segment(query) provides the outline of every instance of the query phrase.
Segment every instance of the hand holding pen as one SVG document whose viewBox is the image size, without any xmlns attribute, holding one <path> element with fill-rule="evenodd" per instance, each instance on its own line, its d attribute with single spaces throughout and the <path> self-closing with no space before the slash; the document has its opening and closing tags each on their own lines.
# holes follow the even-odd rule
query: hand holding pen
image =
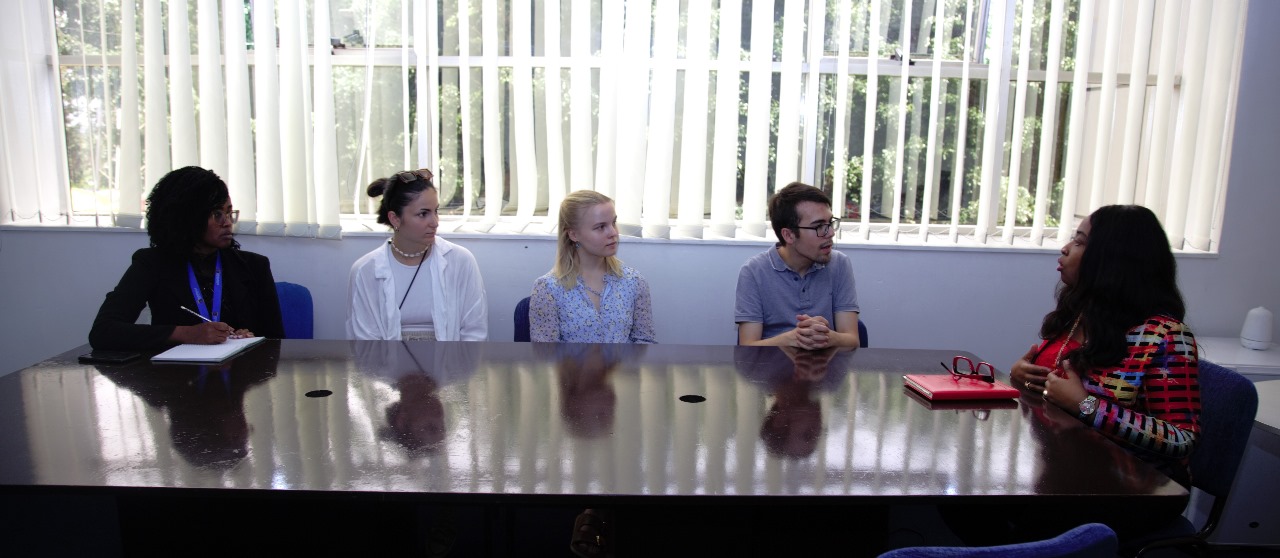
<svg viewBox="0 0 1280 558">
<path fill-rule="evenodd" d="M 215 322 L 196 312 L 184 306 L 180 306 L 181 309 L 201 319 L 204 323 L 193 326 L 177 326 L 170 339 L 183 343 L 204 344 L 219 344 L 224 342 L 228 339 L 235 339 L 253 337 L 253 333 L 246 329 L 235 330 L 228 324 L 221 322 Z"/>
</svg>

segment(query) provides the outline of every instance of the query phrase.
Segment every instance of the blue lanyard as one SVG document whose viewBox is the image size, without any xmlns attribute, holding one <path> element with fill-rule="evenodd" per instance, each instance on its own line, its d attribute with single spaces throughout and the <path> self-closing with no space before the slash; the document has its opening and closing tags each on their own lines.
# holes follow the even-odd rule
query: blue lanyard
<svg viewBox="0 0 1280 558">
<path fill-rule="evenodd" d="M 222 297 L 222 270 L 220 252 L 216 256 L 213 293 L 213 313 L 211 314 L 206 304 L 195 275 L 193 266 L 188 262 L 188 268 L 189 282 L 191 290 L 196 302 L 197 308 L 200 314 L 214 322 L 220 321 L 220 313 Z"/>
</svg>

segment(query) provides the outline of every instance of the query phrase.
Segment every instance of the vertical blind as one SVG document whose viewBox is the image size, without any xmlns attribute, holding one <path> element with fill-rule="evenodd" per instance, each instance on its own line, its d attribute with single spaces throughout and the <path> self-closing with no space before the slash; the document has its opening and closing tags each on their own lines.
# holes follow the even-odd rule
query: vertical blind
<svg viewBox="0 0 1280 558">
<path fill-rule="evenodd" d="M 1069 238 L 1077 218 L 1106 203 L 1144 203 L 1162 217 L 1175 249 L 1217 250 L 1247 0 L 727 0 L 685 3 L 678 0 L 437 0 L 322 0 L 305 3 L 233 0 L 125 0 L 117 8 L 99 0 L 53 0 L 60 41 L 59 71 L 71 193 L 30 195 L 9 182 L 5 222 L 74 220 L 77 214 L 100 215 L 105 191 L 117 223 L 137 227 L 146 190 L 169 168 L 193 163 L 212 168 L 229 181 L 245 233 L 338 237 L 340 215 L 357 222 L 372 210 L 363 185 L 409 166 L 436 169 L 443 211 L 456 230 L 546 233 L 554 226 L 558 203 L 569 190 L 595 189 L 614 197 L 624 233 L 659 238 L 766 238 L 768 194 L 793 180 L 813 184 L 832 194 L 845 242 L 1036 246 Z M 96 30 L 119 17 L 117 33 Z"/>
<path fill-rule="evenodd" d="M 68 149 L 67 159 L 72 190 L 68 205 L 53 212 L 14 205 L 8 222 L 49 221 L 83 222 L 82 214 L 110 214 L 118 226 L 141 227 L 147 190 L 171 169 L 195 164 L 215 171 L 227 181 L 233 201 L 243 217 L 237 226 L 240 233 L 338 238 L 340 234 L 331 63 L 326 56 L 313 56 L 310 44 L 319 36 L 321 45 L 328 45 L 328 17 L 315 18 L 308 30 L 310 14 L 327 14 L 327 2 L 281 3 L 279 9 L 252 9 L 241 0 L 209 0 L 183 1 L 140 0 L 119 2 L 119 14 L 111 13 L 106 2 L 53 1 L 57 16 L 75 14 L 80 25 L 79 55 L 68 57 L 66 44 L 60 44 L 60 72 L 66 137 L 81 139 L 95 148 L 87 157 L 77 157 L 78 150 Z M 83 35 L 88 22 L 100 26 L 93 42 Z M 76 203 L 77 194 L 90 193 L 83 205 Z M 78 165 L 81 159 L 93 160 L 93 166 Z M 105 204 L 99 192 L 110 192 Z"/>
<path fill-rule="evenodd" d="M 484 208 L 473 227 L 483 230 L 544 230 L 538 216 L 554 215 L 555 202 L 570 189 L 592 188 L 615 196 L 624 231 L 650 237 L 767 237 L 765 200 L 773 190 L 796 179 L 830 191 L 851 238 L 895 242 L 932 241 L 1036 245 L 1069 237 L 1076 218 L 1105 203 L 1144 203 L 1158 210 L 1178 248 L 1209 250 L 1216 233 L 1213 227 L 1226 182 L 1222 154 L 1228 147 L 1245 3 L 1169 2 L 968 1 L 754 2 L 685 3 L 661 1 L 616 3 L 533 3 L 533 10 L 474 9 L 466 2 L 440 2 L 445 28 L 458 27 L 440 45 L 442 66 L 480 64 L 482 72 L 454 72 L 440 82 L 445 91 L 493 87 L 488 65 L 512 74 L 497 85 L 508 104 L 486 92 L 482 114 L 467 109 L 475 97 L 458 94 L 460 120 L 496 121 L 499 137 L 470 152 L 439 150 L 439 165 L 456 170 L 497 161 L 473 189 L 485 191 L 483 202 L 466 197 L 457 204 Z M 491 38 L 496 29 L 500 40 L 483 44 L 481 57 L 457 47 L 469 31 Z M 1165 183 L 1166 169 L 1175 163 L 1189 167 L 1178 182 Z M 1178 156 L 1170 147 L 1180 142 L 1207 156 Z M 1198 34 L 1210 39 L 1182 45 L 1179 37 Z M 565 180 L 562 168 L 592 168 Z M 442 172 L 442 181 L 465 179 L 462 172 Z M 1192 89 L 1214 100 L 1187 102 Z M 586 20 L 596 40 L 583 46 Z M 596 88 L 563 85 L 592 80 Z M 1194 133 L 1197 122 L 1206 122 L 1207 133 Z M 533 83 L 533 109 L 524 90 Z"/>
<path fill-rule="evenodd" d="M 68 206 L 65 172 L 56 154 L 60 151 L 61 129 L 57 126 L 60 115 L 58 97 L 50 62 L 55 52 L 51 8 L 47 2 L 30 0 L 5 4 L 5 17 L 0 17 L 0 223 L 63 214 Z M 104 146 L 92 144 L 86 147 L 102 150 Z"/>
</svg>

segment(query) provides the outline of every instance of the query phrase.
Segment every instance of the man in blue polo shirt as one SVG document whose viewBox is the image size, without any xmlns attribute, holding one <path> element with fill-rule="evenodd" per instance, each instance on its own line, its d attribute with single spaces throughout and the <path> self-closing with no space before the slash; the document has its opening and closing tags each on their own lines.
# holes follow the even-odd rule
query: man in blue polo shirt
<svg viewBox="0 0 1280 558">
<path fill-rule="evenodd" d="M 830 198 L 819 189 L 794 181 L 770 198 L 768 208 L 769 217 L 778 240 L 775 246 L 747 261 L 740 270 L 736 293 L 735 317 L 739 345 L 769 345 L 813 349 L 832 347 L 858 347 L 860 343 L 857 326 L 859 310 L 850 260 L 843 253 L 833 250 L 833 241 L 839 220 L 832 217 Z"/>
</svg>

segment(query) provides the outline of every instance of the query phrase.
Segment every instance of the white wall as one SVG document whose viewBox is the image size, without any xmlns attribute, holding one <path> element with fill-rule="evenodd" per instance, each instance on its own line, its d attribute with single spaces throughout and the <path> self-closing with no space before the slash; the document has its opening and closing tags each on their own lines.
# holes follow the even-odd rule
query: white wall
<svg viewBox="0 0 1280 558">
<path fill-rule="evenodd" d="M 854 261 L 863 313 L 873 346 L 962 348 L 999 361 L 1033 341 L 1036 322 L 1049 305 L 1056 271 L 1053 253 L 961 252 L 858 248 L 845 249 Z M 146 244 L 146 233 L 11 229 L 0 232 L 0 279 L 6 287 L 0 294 L 6 332 L 0 366 L 6 372 L 85 342 L 88 328 L 101 301 L 127 267 L 132 251 Z M 621 256 L 645 275 L 651 284 L 660 343 L 731 344 L 736 339 L 732 319 L 734 288 L 740 264 L 768 244 L 719 244 L 638 240 L 623 244 Z M 308 285 L 315 299 L 317 338 L 342 338 L 346 307 L 347 271 L 354 260 L 385 237 L 359 236 L 337 241 L 242 236 L 243 248 L 269 256 L 276 279 Z M 517 300 L 529 294 L 532 281 L 550 267 L 555 245 L 551 237 L 511 238 L 450 236 L 473 251 L 480 263 L 490 301 L 490 339 L 512 339 L 512 311 Z"/>
<path fill-rule="evenodd" d="M 1040 318 L 1051 306 L 1056 273 L 1055 253 L 967 250 L 930 250 L 849 246 L 842 249 L 853 259 L 863 313 L 873 347 L 948 348 L 971 351 L 1005 369 L 1035 340 Z M 1273 98 L 1280 85 L 1280 35 L 1270 31 L 1280 23 L 1280 2 L 1251 2 L 1221 250 L 1218 256 L 1179 257 L 1180 283 L 1189 306 L 1188 322 L 1199 335 L 1236 337 L 1247 309 L 1261 304 L 1280 312 L 1280 267 L 1274 223 L 1280 215 L 1280 104 Z M 145 234 L 137 231 L 70 230 L 4 228 L 0 238 L 0 375 L 86 342 L 88 329 L 105 293 L 113 287 L 127 265 L 132 251 L 146 244 Z M 620 256 L 646 276 L 652 287 L 660 343 L 729 344 L 735 339 L 732 324 L 733 291 L 739 264 L 767 244 L 722 244 L 637 240 L 624 244 Z M 353 260 L 380 242 L 378 237 L 352 236 L 340 241 L 242 237 L 243 248 L 270 256 L 277 279 L 307 284 L 316 299 L 317 338 L 341 338 L 345 314 L 347 269 Z M 517 300 L 528 294 L 532 280 L 549 268 L 554 246 L 550 238 L 449 237 L 471 249 L 480 261 L 490 303 L 490 339 L 511 339 L 511 312 Z"/>
</svg>

